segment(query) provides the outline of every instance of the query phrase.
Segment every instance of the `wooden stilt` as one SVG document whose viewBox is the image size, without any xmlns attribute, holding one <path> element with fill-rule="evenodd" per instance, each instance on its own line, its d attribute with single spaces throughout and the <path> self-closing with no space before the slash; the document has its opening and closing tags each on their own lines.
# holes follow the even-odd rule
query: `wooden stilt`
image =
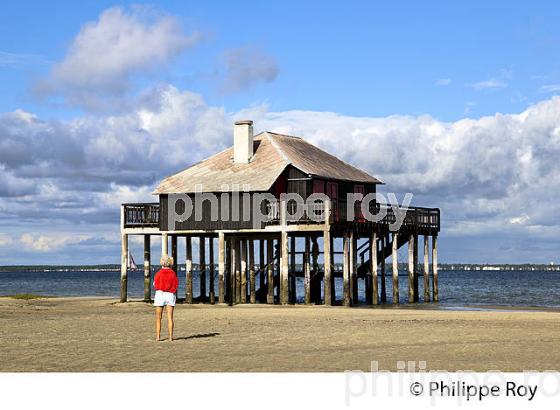
<svg viewBox="0 0 560 410">
<path fill-rule="evenodd" d="M 173 259 L 173 269 L 176 274 L 177 274 L 178 262 L 178 257 L 177 240 L 177 236 L 175 235 L 171 235 L 171 255 Z"/>
<path fill-rule="evenodd" d="M 371 284 L 372 282 L 371 291 L 371 301 L 373 305 L 379 305 L 378 282 L 378 273 L 377 252 L 378 254 L 377 245 L 377 233 L 374 231 L 371 236 L 370 241 L 370 258 Z"/>
<path fill-rule="evenodd" d="M 419 302 L 419 275 L 418 252 L 418 236 L 416 233 L 414 236 L 413 259 L 413 270 L 414 276 L 413 274 L 414 298 L 414 303 Z"/>
<path fill-rule="evenodd" d="M 312 303 L 317 304 L 321 304 L 321 284 L 318 259 L 320 251 L 317 238 L 317 236 L 311 237 L 312 244 L 311 248 L 312 264 L 312 272 L 310 280 L 311 295 L 311 299 Z"/>
<path fill-rule="evenodd" d="M 429 240 L 426 234 L 424 237 L 424 258 L 423 262 L 424 272 L 423 280 L 424 294 L 424 302 L 430 302 L 430 295 L 429 266 Z"/>
<path fill-rule="evenodd" d="M 241 303 L 247 303 L 247 240 L 242 238 L 241 243 Z"/>
<path fill-rule="evenodd" d="M 434 303 L 439 301 L 438 288 L 438 268 L 437 261 L 438 257 L 437 242 L 437 235 L 432 236 L 432 273 L 433 299 Z"/>
<path fill-rule="evenodd" d="M 344 231 L 343 240 L 343 306 L 351 306 L 351 301 L 350 278 L 350 242 L 351 242 L 349 233 Z"/>
<path fill-rule="evenodd" d="M 255 282 L 255 277 L 254 246 L 254 242 L 251 238 L 248 242 L 249 250 L 249 279 L 250 301 L 251 305 L 256 303 Z"/>
<path fill-rule="evenodd" d="M 310 240 L 309 236 L 305 236 L 305 245 L 303 266 L 304 270 L 304 304 L 311 304 L 311 298 L 310 277 L 311 273 L 310 246 Z"/>
<path fill-rule="evenodd" d="M 200 296 L 200 302 L 204 303 L 207 300 L 206 295 L 206 254 L 205 250 L 206 246 L 206 242 L 205 237 L 201 236 L 199 239 L 199 262 L 200 280 L 199 284 Z"/>
<path fill-rule="evenodd" d="M 144 302 L 151 302 L 151 235 L 144 235 Z"/>
<path fill-rule="evenodd" d="M 128 246 L 128 235 L 123 233 L 121 236 L 121 270 L 120 293 L 120 302 L 127 302 L 127 277 L 128 271 L 127 273 L 128 251 L 129 253 Z"/>
<path fill-rule="evenodd" d="M 398 271 L 398 233 L 392 233 L 392 267 L 393 289 L 393 304 L 399 304 L 399 294 Z"/>
<path fill-rule="evenodd" d="M 387 246 L 389 246 L 389 236 L 384 234 L 381 238 L 380 242 L 380 246 L 382 254 L 381 263 L 381 291 L 380 300 L 382 304 L 387 303 L 386 280 L 386 261 L 384 253 Z"/>
<path fill-rule="evenodd" d="M 296 243 L 296 239 L 293 235 L 290 239 L 290 257 L 289 280 L 289 303 L 293 304 L 296 300 Z"/>
<path fill-rule="evenodd" d="M 414 246 L 415 238 L 413 234 L 410 234 L 408 244 L 408 299 L 409 303 L 414 303 L 415 299 L 414 284 L 414 275 L 415 271 L 414 262 Z"/>
<path fill-rule="evenodd" d="M 357 274 L 356 263 L 357 237 L 352 230 L 350 233 L 350 240 L 349 244 L 350 248 L 349 253 L 350 263 L 349 261 L 350 275 L 350 296 L 352 305 L 356 305 L 358 302 L 358 289 Z"/>
<path fill-rule="evenodd" d="M 186 287 L 185 302 L 189 304 L 193 303 L 193 271 L 192 248 L 192 240 L 191 236 L 186 236 L 186 259 L 185 270 L 186 274 L 185 278 L 186 282 Z"/>
<path fill-rule="evenodd" d="M 168 255 L 168 235 L 167 233 L 163 233 L 162 236 L 162 255 Z"/>
<path fill-rule="evenodd" d="M 218 235 L 218 303 L 223 304 L 225 301 L 225 287 L 224 279 L 226 271 L 225 266 L 226 266 L 225 255 L 226 250 L 225 243 L 225 236 L 223 232 L 219 232 Z"/>
<path fill-rule="evenodd" d="M 288 277 L 289 273 L 288 258 L 288 232 L 283 230 L 281 234 L 280 255 L 280 304 L 285 305 L 289 303 Z"/>
<path fill-rule="evenodd" d="M 215 304 L 215 274 L 214 251 L 214 238 L 209 236 L 209 245 L 208 243 L 209 251 L 209 301 L 211 304 Z"/>
<path fill-rule="evenodd" d="M 334 243 L 334 235 L 330 234 L 330 245 L 331 255 L 330 259 L 331 273 L 330 284 L 331 292 L 331 305 L 334 305 L 336 302 L 335 276 L 335 263 L 334 256 L 335 250 Z"/>
<path fill-rule="evenodd" d="M 332 293 L 332 270 L 331 239 L 330 230 L 328 229 L 324 230 L 323 242 L 323 252 L 324 274 L 324 305 L 331 306 L 333 302 Z"/>
<path fill-rule="evenodd" d="M 233 304 L 232 291 L 232 285 L 231 281 L 232 277 L 232 256 L 231 252 L 232 246 L 232 239 L 224 237 L 225 245 L 225 254 L 226 258 L 225 262 L 224 285 L 224 300 L 229 304 Z"/>
<path fill-rule="evenodd" d="M 238 304 L 242 303 L 242 289 L 241 266 L 241 258 L 242 240 L 236 239 L 235 244 L 235 256 L 236 254 L 235 263 L 235 287 L 236 303 Z"/>
<path fill-rule="evenodd" d="M 260 302 L 266 302 L 266 298 L 265 281 L 266 271 L 265 264 L 266 266 L 265 255 L 265 240 L 261 239 L 259 241 L 259 286 Z"/>
<path fill-rule="evenodd" d="M 267 243 L 267 263 L 268 261 L 267 270 L 267 284 L 268 288 L 267 295 L 267 304 L 274 304 L 274 265 L 273 244 L 273 240 L 268 238 Z"/>
</svg>

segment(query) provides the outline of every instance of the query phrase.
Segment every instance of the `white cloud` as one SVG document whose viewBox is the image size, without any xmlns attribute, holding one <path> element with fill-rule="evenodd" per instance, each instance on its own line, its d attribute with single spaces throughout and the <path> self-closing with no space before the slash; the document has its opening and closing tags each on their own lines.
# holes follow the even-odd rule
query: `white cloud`
<svg viewBox="0 0 560 410">
<path fill-rule="evenodd" d="M 27 233 L 21 236 L 19 242 L 25 247 L 30 250 L 41 252 L 52 252 L 70 244 L 75 244 L 87 239 L 89 238 L 84 235 L 66 235 L 62 234 L 54 235 L 34 235 Z"/>
<path fill-rule="evenodd" d="M 139 73 L 152 72 L 200 40 L 200 34 L 185 35 L 179 22 L 176 18 L 156 11 L 148 7 L 135 6 L 129 9 L 114 7 L 102 12 L 97 21 L 86 23 L 72 42 L 64 59 L 54 65 L 49 79 L 37 87 L 46 94 L 63 95 L 67 102 L 93 109 L 100 109 L 104 102 L 98 101 L 110 96 L 119 96 L 128 90 L 132 76 Z"/>
<path fill-rule="evenodd" d="M 42 56 L 37 54 L 19 53 L 13 53 L 0 51 L 0 67 L 4 67 L 19 68 L 32 65 L 45 64 L 49 62 Z"/>
<path fill-rule="evenodd" d="M 509 223 L 512 224 L 516 224 L 520 225 L 524 224 L 530 220 L 530 217 L 526 214 L 522 214 L 522 215 L 515 217 L 509 219 Z"/>
<path fill-rule="evenodd" d="M 448 78 L 441 78 L 443 79 L 438 79 L 435 83 L 435 85 L 440 86 L 447 86 L 451 84 L 452 82 L 452 80 Z"/>
<path fill-rule="evenodd" d="M 560 92 L 560 84 L 547 84 L 549 85 L 544 85 L 540 87 L 540 92 L 547 93 L 555 93 Z"/>
<path fill-rule="evenodd" d="M 11 237 L 7 235 L 3 234 L 0 234 L 0 247 L 7 246 L 11 244 L 13 242 Z"/>
<path fill-rule="evenodd" d="M 249 47 L 243 47 L 225 52 L 225 64 L 226 68 L 223 86 L 223 91 L 227 93 L 233 93 L 250 89 L 260 83 L 271 83 L 278 77 L 279 69 L 276 60 L 271 56 L 255 48 Z"/>
<path fill-rule="evenodd" d="M 505 82 L 497 79 L 492 78 L 487 80 L 474 83 L 469 85 L 471 87 L 477 90 L 492 89 L 496 89 L 505 88 L 509 85 Z"/>
</svg>

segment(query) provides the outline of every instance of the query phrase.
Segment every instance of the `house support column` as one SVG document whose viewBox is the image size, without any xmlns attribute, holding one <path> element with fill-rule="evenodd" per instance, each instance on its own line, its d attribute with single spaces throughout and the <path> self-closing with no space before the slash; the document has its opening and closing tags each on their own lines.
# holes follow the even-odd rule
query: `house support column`
<svg viewBox="0 0 560 410">
<path fill-rule="evenodd" d="M 320 251 L 319 250 L 318 240 L 316 236 L 312 236 L 311 239 L 312 273 L 310 280 L 311 296 L 312 303 L 317 304 L 321 304 L 321 284 L 319 268 L 318 260 Z"/>
<path fill-rule="evenodd" d="M 371 265 L 370 269 L 371 275 L 371 293 L 371 300 L 373 305 L 379 305 L 378 282 L 378 270 L 377 255 L 378 251 L 377 240 L 377 233 L 374 231 L 371 236 L 370 241 L 370 261 Z"/>
<path fill-rule="evenodd" d="M 151 300 L 151 235 L 144 235 L 144 301 L 149 303 Z"/>
<path fill-rule="evenodd" d="M 280 304 L 285 305 L 289 303 L 289 297 L 288 278 L 289 274 L 288 257 L 288 231 L 281 231 L 280 257 Z"/>
<path fill-rule="evenodd" d="M 192 249 L 192 240 L 191 236 L 186 236 L 185 240 L 186 244 L 186 248 L 185 249 L 186 253 L 185 272 L 186 272 L 185 277 L 185 287 L 186 285 L 185 301 L 188 305 L 193 303 L 193 272 Z"/>
<path fill-rule="evenodd" d="M 384 304 L 387 302 L 386 283 L 386 264 L 385 251 L 389 244 L 389 235 L 382 235 L 380 244 L 381 250 L 381 299 L 381 303 Z"/>
<path fill-rule="evenodd" d="M 343 238 L 343 306 L 351 306 L 350 283 L 350 242 L 351 242 L 349 233 L 344 231 Z"/>
<path fill-rule="evenodd" d="M 177 266 L 178 268 L 177 257 L 178 254 L 177 249 L 177 236 L 175 235 L 171 235 L 171 255 L 173 259 L 173 270 L 177 275 Z"/>
<path fill-rule="evenodd" d="M 162 236 L 162 244 L 161 242 L 162 248 L 162 256 L 164 255 L 168 255 L 168 235 L 167 233 L 163 233 Z"/>
<path fill-rule="evenodd" d="M 419 302 L 419 274 L 418 251 L 419 241 L 417 233 L 414 236 L 413 259 L 414 275 L 413 274 L 414 298 L 414 303 Z"/>
<path fill-rule="evenodd" d="M 247 240 L 242 238 L 241 243 L 241 303 L 247 303 Z"/>
<path fill-rule="evenodd" d="M 274 304 L 274 269 L 273 240 L 271 239 L 266 240 L 267 246 L 267 285 L 268 289 L 267 294 L 267 304 Z"/>
<path fill-rule="evenodd" d="M 398 270 L 398 233 L 392 233 L 392 268 L 393 290 L 393 304 L 399 304 L 399 293 Z"/>
<path fill-rule="evenodd" d="M 235 281 L 234 279 L 235 287 L 235 303 L 240 304 L 242 300 L 242 288 L 241 283 L 242 285 L 241 276 L 241 255 L 242 243 L 241 245 L 242 240 L 236 238 L 234 247 L 235 249 L 235 256 L 234 260 L 235 270 L 234 269 L 235 275 Z"/>
<path fill-rule="evenodd" d="M 208 243 L 209 249 L 209 300 L 211 304 L 215 304 L 215 274 L 214 251 L 214 237 L 209 237 L 209 245 Z"/>
<path fill-rule="evenodd" d="M 415 276 L 414 256 L 415 238 L 413 234 L 409 234 L 408 251 L 408 299 L 409 303 L 414 303 L 415 301 L 414 274 Z"/>
<path fill-rule="evenodd" d="M 225 236 L 223 232 L 219 232 L 218 235 L 218 303 L 222 304 L 225 303 L 225 287 L 224 278 L 226 269 L 225 268 L 226 264 L 225 259 L 226 259 L 225 254 L 226 253 L 225 246 Z"/>
<path fill-rule="evenodd" d="M 307 305 L 311 303 L 311 293 L 310 282 L 311 272 L 310 249 L 310 237 L 305 235 L 305 245 L 303 262 L 304 276 L 304 303 Z"/>
<path fill-rule="evenodd" d="M 434 303 L 439 301 L 438 288 L 438 269 L 437 260 L 438 256 L 437 239 L 437 235 L 432 236 L 432 273 L 433 299 Z"/>
<path fill-rule="evenodd" d="M 200 279 L 199 283 L 200 297 L 200 302 L 202 303 L 206 302 L 206 255 L 205 248 L 206 242 L 204 236 L 199 236 L 199 263 Z"/>
<path fill-rule="evenodd" d="M 357 238 L 353 231 L 350 231 L 350 235 L 349 244 L 350 247 L 349 252 L 349 258 L 350 280 L 350 293 L 351 305 L 356 305 L 358 302 L 358 288 L 356 263 L 357 242 Z"/>
<path fill-rule="evenodd" d="M 289 289 L 289 303 L 294 304 L 296 301 L 296 240 L 295 236 L 290 236 L 290 256 Z"/>
<path fill-rule="evenodd" d="M 255 274 L 254 247 L 254 242 L 251 238 L 248 242 L 249 250 L 249 279 L 250 301 L 251 305 L 256 303 L 255 278 Z"/>
<path fill-rule="evenodd" d="M 424 258 L 423 262 L 424 274 L 423 278 L 424 296 L 424 302 L 430 302 L 430 291 L 429 270 L 430 272 L 429 265 L 429 237 L 426 235 L 424 235 Z"/>
<path fill-rule="evenodd" d="M 127 271 L 128 265 L 127 267 L 128 259 L 128 235 L 124 233 L 121 233 L 121 273 L 120 296 L 120 302 L 127 302 Z"/>
<path fill-rule="evenodd" d="M 331 236 L 330 230 L 326 229 L 324 232 L 323 247 L 324 276 L 324 304 L 328 306 L 332 306 L 333 301 L 332 292 L 333 292 L 332 273 Z"/>
<path fill-rule="evenodd" d="M 260 302 L 265 303 L 266 301 L 266 293 L 265 282 L 266 270 L 265 265 L 266 267 L 265 256 L 265 240 L 261 239 L 259 241 L 259 298 Z"/>
</svg>

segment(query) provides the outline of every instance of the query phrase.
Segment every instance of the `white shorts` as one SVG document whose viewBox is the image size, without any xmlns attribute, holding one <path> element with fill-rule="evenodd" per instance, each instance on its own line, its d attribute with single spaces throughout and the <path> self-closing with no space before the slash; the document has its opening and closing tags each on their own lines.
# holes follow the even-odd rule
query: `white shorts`
<svg viewBox="0 0 560 410">
<path fill-rule="evenodd" d="M 158 307 L 169 306 L 175 306 L 176 302 L 176 295 L 175 293 L 165 292 L 160 290 L 156 290 L 154 300 L 154 306 Z"/>
</svg>

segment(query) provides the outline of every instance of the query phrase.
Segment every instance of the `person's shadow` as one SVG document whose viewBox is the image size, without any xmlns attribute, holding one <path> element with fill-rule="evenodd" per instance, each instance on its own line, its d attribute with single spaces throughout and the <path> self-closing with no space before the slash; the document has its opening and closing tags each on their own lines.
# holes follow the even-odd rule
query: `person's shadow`
<svg viewBox="0 0 560 410">
<path fill-rule="evenodd" d="M 174 340 L 187 340 L 201 338 L 206 338 L 213 337 L 221 334 L 213 331 L 212 333 L 198 334 L 188 336 L 178 337 L 174 338 Z"/>
</svg>

